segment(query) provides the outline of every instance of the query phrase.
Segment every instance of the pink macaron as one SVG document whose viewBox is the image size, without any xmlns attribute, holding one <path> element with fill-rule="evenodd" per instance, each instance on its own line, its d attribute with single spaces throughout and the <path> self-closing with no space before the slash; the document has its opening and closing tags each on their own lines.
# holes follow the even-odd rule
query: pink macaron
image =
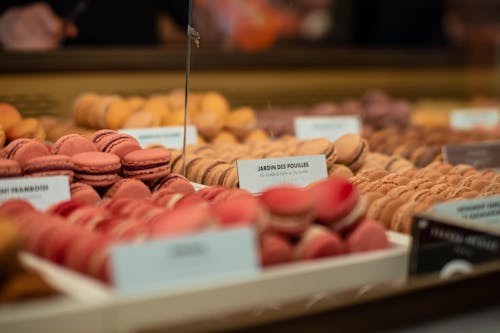
<svg viewBox="0 0 500 333">
<path fill-rule="evenodd" d="M 277 234 L 269 233 L 265 233 L 260 235 L 259 244 L 259 250 L 261 265 L 264 266 L 270 266 L 284 263 L 292 261 L 293 256 L 293 250 L 292 246 L 288 240 L 282 236 Z"/>
<path fill-rule="evenodd" d="M 101 136 L 101 140 L 97 140 L 97 146 L 101 152 L 110 153 L 117 155 L 121 159 L 132 151 L 142 150 L 137 140 L 133 137 L 127 134 L 119 133 L 108 133 Z"/>
<path fill-rule="evenodd" d="M 195 189 L 189 180 L 183 176 L 179 174 L 174 173 L 170 173 L 170 174 L 164 177 L 158 179 L 149 185 L 153 191 L 163 190 L 167 190 L 173 193 L 178 193 L 185 194 L 194 193 Z"/>
<path fill-rule="evenodd" d="M 77 134 L 69 134 L 61 137 L 55 142 L 52 148 L 52 154 L 65 155 L 72 156 L 79 153 L 88 152 L 98 152 L 96 145 L 89 139 L 81 135 Z"/>
<path fill-rule="evenodd" d="M 46 145 L 38 141 L 33 139 L 22 138 L 14 140 L 7 145 L 2 152 L 3 156 L 0 157 L 15 160 L 23 167 L 25 163 L 34 158 L 42 156 L 49 155 L 50 153 Z"/>
<path fill-rule="evenodd" d="M 218 217 L 220 225 L 223 227 L 230 227 L 242 225 L 265 225 L 270 217 L 268 213 L 255 197 L 245 197 L 238 197 L 215 204 L 210 208 L 213 214 Z"/>
<path fill-rule="evenodd" d="M 41 177 L 48 176 L 67 176 L 70 183 L 73 181 L 74 173 L 74 164 L 69 156 L 61 155 L 48 155 L 34 158 L 25 163 L 23 169 L 25 176 Z"/>
<path fill-rule="evenodd" d="M 126 197 L 131 198 L 139 199 L 143 198 L 147 198 L 151 196 L 151 193 L 148 186 L 145 185 L 142 181 L 132 178 L 126 178 L 118 181 L 109 188 L 105 194 L 105 197 L 114 198 Z"/>
<path fill-rule="evenodd" d="M 354 209 L 360 197 L 360 194 L 354 185 L 346 179 L 338 177 L 333 177 L 317 182 L 309 186 L 307 190 L 312 198 L 315 206 L 315 213 L 316 219 L 326 224 L 331 224 L 336 222 L 347 215 Z"/>
<path fill-rule="evenodd" d="M 100 197 L 93 187 L 87 184 L 79 182 L 73 182 L 70 187 L 71 198 L 76 201 L 80 201 L 87 204 L 93 205 L 100 201 Z"/>
<path fill-rule="evenodd" d="M 340 236 L 321 225 L 311 225 L 306 231 L 295 248 L 294 255 L 296 259 L 303 260 L 308 260 L 334 256 L 342 254 L 345 252 L 345 246 Z"/>
<path fill-rule="evenodd" d="M 346 240 L 347 247 L 349 252 L 363 252 L 375 250 L 384 249 L 389 247 L 389 243 L 386 232 L 385 227 L 380 223 L 376 221 L 369 219 L 365 219 L 349 234 Z"/>
<path fill-rule="evenodd" d="M 0 204 L 0 216 L 13 217 L 17 217 L 20 213 L 27 212 L 34 212 L 35 210 L 34 206 L 30 203 L 24 199 L 19 199 L 11 199 L 4 202 Z"/>
<path fill-rule="evenodd" d="M 297 187 L 289 185 L 279 185 L 266 190 L 261 194 L 259 198 L 261 202 L 270 212 L 270 218 L 266 225 L 260 227 L 264 230 L 285 234 L 292 236 L 300 236 L 311 224 L 314 212 L 314 205 L 307 191 Z"/>
<path fill-rule="evenodd" d="M 161 148 L 150 148 L 148 149 L 136 150 L 125 155 L 122 160 L 122 171 L 124 176 L 139 179 L 145 181 L 154 180 L 158 178 L 164 177 L 170 174 L 171 170 L 169 162 L 170 162 L 171 154 L 169 150 Z"/>
<path fill-rule="evenodd" d="M 120 158 L 113 154 L 98 152 L 87 152 L 81 153 L 72 156 L 72 160 L 74 164 L 74 172 L 75 180 L 96 187 L 102 187 L 111 185 L 119 179 L 119 174 L 121 167 Z"/>
<path fill-rule="evenodd" d="M 202 231 L 213 227 L 217 224 L 217 220 L 210 212 L 208 207 L 201 206 L 194 210 L 192 206 L 187 206 L 166 211 L 152 219 L 150 222 L 151 226 L 151 233 L 153 238 L 159 238 L 183 235 Z"/>
<path fill-rule="evenodd" d="M 3 158 L 0 158 L 0 178 L 5 178 L 20 177 L 22 174 L 22 170 L 20 165 L 17 161 Z"/>
</svg>

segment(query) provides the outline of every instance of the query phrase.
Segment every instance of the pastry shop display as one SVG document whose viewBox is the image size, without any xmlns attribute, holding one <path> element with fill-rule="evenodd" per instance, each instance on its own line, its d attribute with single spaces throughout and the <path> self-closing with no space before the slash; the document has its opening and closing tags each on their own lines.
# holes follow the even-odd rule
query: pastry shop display
<svg viewBox="0 0 500 333">
<path fill-rule="evenodd" d="M 133 178 L 123 179 L 111 186 L 102 200 L 96 201 L 90 186 L 80 183 L 73 183 L 74 198 L 54 205 L 44 212 L 38 211 L 19 199 L 7 201 L 0 205 L 0 216 L 12 219 L 20 230 L 23 249 L 41 257 L 103 281 L 110 281 L 109 262 L 110 248 L 114 243 L 141 242 L 150 239 L 160 239 L 196 233 L 208 230 L 229 228 L 240 225 L 247 225 L 255 229 L 259 236 L 258 247 L 262 266 L 268 266 L 298 260 L 311 260 L 356 252 L 381 249 L 389 246 L 383 225 L 373 226 L 373 221 L 365 219 L 366 205 L 359 205 L 362 199 L 353 184 L 345 179 L 334 177 L 304 188 L 287 185 L 273 186 L 257 196 L 240 189 L 231 189 L 221 186 L 208 187 L 196 192 L 189 190 L 173 181 L 170 189 L 167 180 L 160 186 L 156 183 L 152 196 L 149 188 L 142 181 Z M 348 216 L 354 216 L 347 225 L 343 222 Z M 316 203 L 322 197 L 323 211 Z M 168 175 L 172 181 L 182 179 Z M 367 235 L 373 235 L 374 241 Z"/>
</svg>

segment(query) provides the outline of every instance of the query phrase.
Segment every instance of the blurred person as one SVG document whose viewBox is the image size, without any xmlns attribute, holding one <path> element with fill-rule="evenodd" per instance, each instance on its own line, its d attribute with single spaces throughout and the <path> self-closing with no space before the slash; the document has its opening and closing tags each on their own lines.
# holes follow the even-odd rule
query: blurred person
<svg viewBox="0 0 500 333">
<path fill-rule="evenodd" d="M 187 1 L 181 0 L 170 0 L 166 1 L 144 0 L 140 1 L 126 0 L 114 1 L 64 0 L 29 1 L 23 0 L 2 0 L 0 4 L 0 42 L 4 49 L 13 50 L 43 50 L 54 49 L 61 44 L 76 45 L 146 45 L 161 42 L 169 42 L 168 38 L 174 40 L 179 39 L 187 24 Z"/>
</svg>

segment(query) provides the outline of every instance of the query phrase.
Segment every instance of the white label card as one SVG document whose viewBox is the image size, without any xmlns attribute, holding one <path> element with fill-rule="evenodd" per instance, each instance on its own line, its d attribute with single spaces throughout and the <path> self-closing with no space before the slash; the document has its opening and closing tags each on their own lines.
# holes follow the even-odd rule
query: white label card
<svg viewBox="0 0 500 333">
<path fill-rule="evenodd" d="M 54 204 L 71 199 L 69 180 L 67 176 L 50 176 L 46 177 L 34 177 L 14 178 L 0 179 L 0 202 L 6 201 L 10 199 L 19 198 L 27 200 L 35 207 L 40 210 L 45 210 Z"/>
<path fill-rule="evenodd" d="M 327 169 L 325 155 L 309 155 L 304 156 L 250 160 L 238 160 L 237 163 L 239 182 L 239 187 L 247 190 L 254 194 L 263 192 L 265 189 L 274 185 L 285 184 L 290 184 L 298 186 L 306 186 L 313 182 L 327 178 Z"/>
<path fill-rule="evenodd" d="M 256 236 L 254 230 L 249 226 L 221 231 L 210 231 L 194 235 L 148 241 L 137 244 L 123 244 L 114 246 L 112 252 L 112 269 L 114 281 L 119 292 L 127 294 L 161 290 L 165 291 L 198 286 L 204 286 L 211 283 L 229 281 L 235 279 L 253 277 L 260 273 L 260 269 L 256 246 Z"/>
<path fill-rule="evenodd" d="M 132 129 L 120 129 L 119 132 L 129 134 L 136 138 L 141 146 L 145 148 L 151 145 L 161 144 L 162 145 L 169 148 L 175 148 L 180 149 L 183 145 L 183 134 L 184 130 L 183 126 L 170 126 L 168 127 L 142 128 Z M 194 126 L 187 126 L 187 136 L 186 138 L 187 144 L 196 144 L 198 139 L 196 127 Z"/>
<path fill-rule="evenodd" d="M 474 221 L 500 225 L 500 196 L 493 196 L 484 198 L 457 201 L 437 204 L 432 207 L 432 211 L 439 214 L 451 216 L 455 216 Z"/>
<path fill-rule="evenodd" d="M 462 130 L 468 129 L 472 129 L 478 127 L 492 127 L 498 125 L 500 122 L 500 115 L 497 109 L 483 109 L 480 108 L 476 109 L 461 109 L 453 110 L 450 115 L 450 124 L 452 128 Z"/>
<path fill-rule="evenodd" d="M 311 116 L 307 117 L 296 117 L 294 120 L 295 130 L 295 134 L 297 138 L 302 140 L 323 137 L 333 141 L 346 134 L 353 133 L 358 135 L 361 131 L 361 124 L 358 117 L 350 116 Z"/>
</svg>

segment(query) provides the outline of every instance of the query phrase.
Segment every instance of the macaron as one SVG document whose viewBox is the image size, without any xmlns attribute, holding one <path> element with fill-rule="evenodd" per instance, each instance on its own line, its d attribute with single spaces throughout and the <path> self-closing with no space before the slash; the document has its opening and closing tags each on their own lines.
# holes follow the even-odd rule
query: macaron
<svg viewBox="0 0 500 333">
<path fill-rule="evenodd" d="M 159 178 L 151 183 L 150 187 L 153 191 L 157 191 L 161 189 L 170 191 L 172 193 L 178 193 L 185 194 L 194 193 L 195 189 L 188 179 L 183 176 L 175 173 L 171 173 L 165 177 Z"/>
<path fill-rule="evenodd" d="M 315 218 L 320 221 L 329 225 L 335 223 L 342 218 L 348 215 L 351 210 L 355 207 L 360 198 L 360 194 L 354 184 L 347 180 L 342 178 L 337 178 L 331 177 L 331 178 L 311 184 L 307 189 L 315 208 Z"/>
<path fill-rule="evenodd" d="M 192 206 L 185 206 L 166 211 L 150 220 L 151 230 L 151 238 L 160 238 L 183 235 L 202 231 L 217 225 L 217 220 L 210 212 L 208 207 L 204 206 L 197 206 L 195 210 Z"/>
<path fill-rule="evenodd" d="M 5 103 L 0 103 L 0 125 L 5 131 L 22 120 L 21 114 L 19 112 L 15 107 L 9 104 Z"/>
<path fill-rule="evenodd" d="M 93 187 L 87 184 L 79 182 L 73 182 L 70 187 L 71 197 L 73 200 L 78 201 L 84 202 L 84 203 L 93 205 L 100 201 L 100 195 L 95 191 Z"/>
<path fill-rule="evenodd" d="M 41 141 L 45 140 L 46 136 L 45 130 L 44 130 L 39 121 L 35 118 L 25 118 L 11 126 L 5 131 L 7 139 L 11 141 L 21 138 L 25 138 L 36 139 Z"/>
<path fill-rule="evenodd" d="M 314 216 L 315 207 L 313 202 L 314 198 L 310 196 L 308 191 L 291 185 L 282 185 L 272 187 L 264 191 L 259 197 L 260 201 L 270 211 L 270 218 L 266 225 L 260 226 L 264 230 L 292 236 L 299 236 L 308 228 L 311 223 Z"/>
<path fill-rule="evenodd" d="M 385 228 L 379 223 L 375 221 L 370 219 L 366 219 L 361 222 L 350 234 L 347 238 L 346 241 L 347 248 L 349 252 L 364 252 L 376 250 L 384 249 L 389 247 L 389 242 L 387 237 Z"/>
<path fill-rule="evenodd" d="M 337 160 L 336 146 L 326 138 L 317 138 L 315 139 L 305 140 L 299 144 L 296 150 L 294 155 L 298 156 L 313 155 L 325 155 L 327 166 L 332 166 Z"/>
<path fill-rule="evenodd" d="M 358 224 L 360 220 L 364 218 L 366 214 L 367 207 L 365 199 L 362 195 L 360 197 L 353 209 L 344 217 L 339 220 L 335 221 L 334 223 L 330 224 L 330 228 L 335 231 L 343 233 L 350 230 Z"/>
<path fill-rule="evenodd" d="M 320 225 L 311 225 L 305 232 L 296 246 L 295 245 L 294 254 L 295 259 L 304 260 L 318 259 L 343 254 L 345 251 L 344 243 L 339 235 Z"/>
<path fill-rule="evenodd" d="M 49 155 L 50 153 L 47 147 L 42 143 L 36 140 L 29 139 L 25 138 L 21 138 L 11 142 L 4 148 L 2 157 L 5 158 L 15 160 L 23 167 L 25 163 L 32 159 L 37 157 Z"/>
<path fill-rule="evenodd" d="M 362 166 L 366 159 L 369 150 L 367 142 L 360 135 L 354 134 L 345 134 L 336 140 L 334 143 L 335 148 L 337 152 L 337 163 L 343 164 L 347 166 L 353 170 L 358 170 Z"/>
<path fill-rule="evenodd" d="M 147 181 L 152 180 L 170 175 L 171 170 L 169 162 L 170 162 L 171 154 L 169 150 L 160 148 L 150 148 L 148 149 L 136 150 L 129 153 L 122 158 L 122 171 L 125 176 Z"/>
<path fill-rule="evenodd" d="M 255 197 L 251 196 L 247 196 L 245 197 L 241 196 L 216 203 L 210 208 L 213 214 L 218 217 L 219 223 L 222 227 L 231 227 L 239 225 L 265 225 L 269 217 L 267 211 L 263 208 Z"/>
<path fill-rule="evenodd" d="M 119 198 L 123 197 L 139 199 L 143 198 L 147 198 L 151 196 L 150 189 L 141 181 L 137 179 L 131 178 L 126 178 L 118 181 L 109 188 L 105 194 L 105 197 L 114 198 Z"/>
<path fill-rule="evenodd" d="M 24 165 L 23 170 L 24 174 L 27 176 L 41 177 L 46 176 L 67 176 L 69 181 L 72 182 L 74 174 L 74 165 L 70 157 L 65 155 L 48 155 L 34 158 L 30 160 Z"/>
<path fill-rule="evenodd" d="M 108 133 L 104 132 L 101 136 L 96 139 L 98 143 L 96 144 L 101 152 L 110 153 L 114 154 L 122 158 L 129 153 L 135 151 L 140 150 L 141 148 L 137 140 L 133 137 L 131 135 L 119 133 Z M 100 141 L 99 138 L 103 138 Z"/>
<path fill-rule="evenodd" d="M 331 177 L 339 177 L 343 178 L 348 179 L 354 176 L 354 175 L 351 169 L 344 165 L 340 164 L 333 164 L 328 170 L 328 176 Z"/>
<path fill-rule="evenodd" d="M 63 136 L 56 141 L 53 146 L 52 151 L 53 154 L 65 155 L 72 156 L 79 153 L 88 152 L 98 152 L 96 145 L 89 139 L 81 135 L 77 134 L 69 134 L 64 136 Z"/>
<path fill-rule="evenodd" d="M 85 152 L 83 153 L 76 154 L 71 157 L 74 164 L 74 172 L 75 180 L 92 186 L 99 187 L 109 186 L 119 179 L 119 174 L 121 167 L 120 159 L 117 155 L 100 152 Z"/>
<path fill-rule="evenodd" d="M 12 217 L 16 218 L 20 213 L 24 212 L 35 211 L 35 208 L 27 201 L 23 199 L 19 199 L 15 198 L 16 199 L 11 199 L 6 201 L 2 203 L 0 203 L 0 216 L 11 217 Z"/>
<path fill-rule="evenodd" d="M 293 248 L 289 241 L 281 235 L 270 233 L 265 233 L 260 235 L 259 242 L 259 249 L 260 259 L 261 265 L 265 267 L 284 263 L 292 261 L 293 255 Z"/>
<path fill-rule="evenodd" d="M 22 171 L 21 167 L 17 161 L 3 158 L 0 158 L 0 178 L 6 178 L 19 177 L 22 175 Z"/>
</svg>

